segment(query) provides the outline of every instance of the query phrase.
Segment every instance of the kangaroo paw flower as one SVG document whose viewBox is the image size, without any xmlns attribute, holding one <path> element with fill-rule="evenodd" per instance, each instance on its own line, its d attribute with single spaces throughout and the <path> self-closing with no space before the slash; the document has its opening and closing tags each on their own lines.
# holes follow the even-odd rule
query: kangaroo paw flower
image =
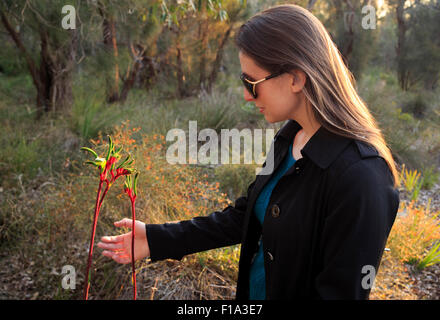
<svg viewBox="0 0 440 320">
<path fill-rule="evenodd" d="M 129 195 L 132 203 L 133 223 L 135 219 L 134 204 L 136 196 L 136 186 L 135 188 L 138 172 L 133 180 L 133 185 L 131 179 L 131 175 L 135 170 L 129 167 L 133 162 L 130 155 L 115 169 L 116 164 L 120 158 L 120 154 L 122 147 L 116 149 L 110 136 L 108 136 L 109 143 L 107 153 L 105 158 L 101 157 L 93 150 L 86 147 L 82 147 L 81 150 L 89 152 L 95 159 L 84 162 L 99 168 L 99 182 L 94 213 L 93 223 L 91 233 L 89 252 L 86 271 L 86 279 L 84 289 L 84 299 L 87 300 L 91 282 L 91 268 L 95 234 L 99 214 L 102 204 L 107 193 L 112 184 L 121 176 L 127 176 L 130 182 L 130 191 Z M 134 257 L 132 261 L 133 268 L 134 286 L 135 284 L 134 297 L 136 300 L 136 287 L 134 267 Z M 132 249 L 134 247 L 134 225 L 133 227 Z M 105 189 L 102 188 L 104 181 L 106 184 Z M 110 174 L 111 178 L 107 178 L 108 173 Z M 134 248 L 131 255 L 134 256 Z"/>
</svg>

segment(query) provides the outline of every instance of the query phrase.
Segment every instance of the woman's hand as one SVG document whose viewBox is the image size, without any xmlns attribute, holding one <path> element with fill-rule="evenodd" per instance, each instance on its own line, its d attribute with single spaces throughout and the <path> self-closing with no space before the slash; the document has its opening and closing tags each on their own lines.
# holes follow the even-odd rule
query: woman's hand
<svg viewBox="0 0 440 320">
<path fill-rule="evenodd" d="M 101 238 L 101 242 L 96 245 L 100 248 L 105 249 L 101 254 L 111 258 L 115 261 L 122 264 L 126 264 L 131 263 L 131 245 L 132 241 L 131 237 L 132 233 L 131 231 L 128 233 L 116 236 L 105 236 Z M 150 256 L 150 252 L 144 223 L 136 220 L 135 223 L 135 248 L 134 257 L 136 261 Z M 116 227 L 125 227 L 132 228 L 132 219 L 125 218 L 114 223 Z"/>
</svg>

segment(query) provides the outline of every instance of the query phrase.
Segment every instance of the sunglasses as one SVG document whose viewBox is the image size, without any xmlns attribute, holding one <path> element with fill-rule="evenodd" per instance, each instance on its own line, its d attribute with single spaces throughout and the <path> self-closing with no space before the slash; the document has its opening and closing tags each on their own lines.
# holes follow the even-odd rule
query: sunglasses
<svg viewBox="0 0 440 320">
<path fill-rule="evenodd" d="M 245 87 L 249 92 L 255 99 L 257 98 L 256 87 L 257 84 L 270 79 L 278 76 L 284 73 L 284 71 L 279 71 L 264 78 L 260 80 L 254 81 L 253 82 L 251 78 L 244 73 L 240 74 L 240 78 L 243 83 Z"/>
</svg>

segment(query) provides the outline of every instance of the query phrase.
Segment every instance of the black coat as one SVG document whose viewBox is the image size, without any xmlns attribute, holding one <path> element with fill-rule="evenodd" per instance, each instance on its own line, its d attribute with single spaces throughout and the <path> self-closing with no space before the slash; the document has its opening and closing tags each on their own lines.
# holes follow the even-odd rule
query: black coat
<svg viewBox="0 0 440 320">
<path fill-rule="evenodd" d="M 180 259 L 187 254 L 241 243 L 241 250 L 236 299 L 248 299 L 250 265 L 258 247 L 259 237 L 263 235 L 264 262 L 266 277 L 266 299 L 367 299 L 370 292 L 371 278 L 377 272 L 385 245 L 399 206 L 399 193 L 394 187 L 391 173 L 385 161 L 374 148 L 362 142 L 335 135 L 321 126 L 301 151 L 302 157 L 283 176 L 273 190 L 262 227 L 253 212 L 254 202 L 271 175 L 257 175 L 256 179 L 248 188 L 247 196 L 238 198 L 233 206 L 229 206 L 222 211 L 176 223 L 150 224 L 146 226 L 152 261 L 168 258 Z M 290 120 L 276 134 L 272 147 L 274 151 L 275 169 L 281 162 L 300 127 L 297 122 Z"/>
</svg>

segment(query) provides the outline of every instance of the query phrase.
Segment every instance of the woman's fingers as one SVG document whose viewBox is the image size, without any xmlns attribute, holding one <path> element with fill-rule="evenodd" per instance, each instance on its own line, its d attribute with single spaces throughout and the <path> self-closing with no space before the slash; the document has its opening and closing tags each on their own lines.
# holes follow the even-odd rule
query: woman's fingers
<svg viewBox="0 0 440 320">
<path fill-rule="evenodd" d="M 101 238 L 101 241 L 103 242 L 110 243 L 114 243 L 121 242 L 125 239 L 124 238 L 125 235 L 119 235 L 117 236 L 105 236 Z M 132 220 L 127 218 L 122 219 L 122 220 L 114 222 L 114 225 L 117 227 L 127 227 L 131 228 L 132 226 Z"/>
<path fill-rule="evenodd" d="M 112 243 L 114 242 L 108 243 L 100 242 L 96 245 L 100 248 L 110 250 L 117 250 L 124 249 L 124 243 L 122 242 Z"/>
<path fill-rule="evenodd" d="M 122 242 L 124 239 L 124 235 L 119 235 L 117 236 L 103 236 L 101 239 L 102 242 L 111 243 L 115 243 Z"/>
<path fill-rule="evenodd" d="M 101 254 L 112 259 L 118 263 L 123 264 L 127 264 L 131 263 L 131 258 L 127 245 L 124 240 L 126 240 L 127 236 L 131 234 L 131 233 L 121 235 L 113 236 L 105 236 L 101 238 L 101 242 L 98 243 L 97 246 L 102 249 L 106 249 Z M 131 229 L 132 225 L 132 219 L 125 218 L 113 224 L 117 227 L 127 227 Z"/>
<path fill-rule="evenodd" d="M 132 219 L 125 218 L 121 220 L 114 223 L 115 226 L 118 227 L 126 227 L 131 228 L 132 226 Z"/>
<path fill-rule="evenodd" d="M 129 255 L 122 253 L 116 253 L 109 251 L 103 251 L 103 255 L 108 257 L 111 258 L 118 263 L 122 264 L 126 264 L 131 263 L 131 260 Z"/>
</svg>

